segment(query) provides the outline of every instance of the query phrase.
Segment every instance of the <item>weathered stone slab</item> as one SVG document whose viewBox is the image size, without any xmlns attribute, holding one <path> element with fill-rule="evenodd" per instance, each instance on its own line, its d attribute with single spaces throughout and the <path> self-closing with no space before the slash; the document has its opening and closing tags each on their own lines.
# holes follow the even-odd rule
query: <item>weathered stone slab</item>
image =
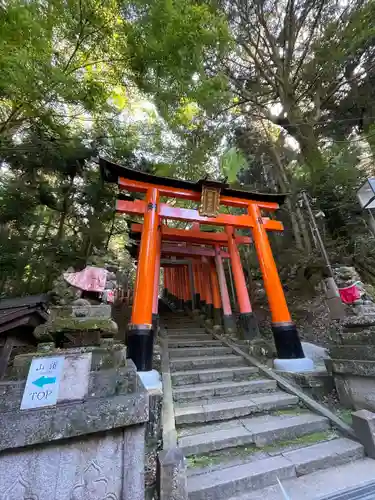
<svg viewBox="0 0 375 500">
<path fill-rule="evenodd" d="M 335 346 L 331 347 L 330 352 L 332 359 L 355 360 L 375 360 L 375 345 L 346 345 L 344 346 Z"/>
<path fill-rule="evenodd" d="M 201 368 L 230 367 L 234 365 L 235 366 L 242 366 L 246 364 L 244 360 L 240 357 L 235 355 L 225 355 L 221 356 L 220 355 L 216 356 L 197 357 L 183 358 L 175 358 L 170 361 L 171 369 L 174 370 L 185 370 Z"/>
<path fill-rule="evenodd" d="M 188 500 L 188 494 L 186 470 L 186 466 L 184 456 L 182 450 L 178 448 L 171 449 L 161 451 L 158 456 L 160 473 L 159 496 L 160 500 Z"/>
<path fill-rule="evenodd" d="M 53 321 L 57 318 L 63 317 L 82 318 L 100 318 L 104 319 L 111 318 L 111 306 L 106 304 L 102 304 L 100 305 L 95 305 L 83 306 L 77 305 L 58 307 L 52 307 L 50 310 L 50 321 Z"/>
<path fill-rule="evenodd" d="M 50 356 L 62 355 L 69 357 L 91 353 L 91 371 L 115 368 L 126 366 L 127 362 L 126 355 L 126 347 L 122 344 L 113 344 L 103 345 L 96 347 L 79 347 L 66 350 L 55 349 L 48 352 Z M 27 376 L 32 359 L 46 356 L 46 352 L 37 350 L 37 352 L 30 353 L 17 356 L 14 359 L 12 371 L 12 376 L 18 379 L 26 378 Z"/>
<path fill-rule="evenodd" d="M 125 486 L 122 497 L 123 500 L 144 500 L 145 496 L 145 473 L 144 468 L 145 446 L 145 426 L 132 426 L 126 430 L 124 437 L 123 460 L 123 479 Z"/>
<path fill-rule="evenodd" d="M 146 422 L 148 418 L 148 396 L 146 392 L 117 396 L 107 399 L 90 399 L 82 403 L 59 404 L 53 409 L 39 409 L 27 411 L 9 412 L 0 414 L 0 426 L 2 430 L 0 437 L 0 450 L 4 450 L 63 439 L 71 437 L 110 430 Z"/>
<path fill-rule="evenodd" d="M 364 454 L 363 446 L 360 444 L 345 438 L 341 438 L 320 443 L 283 454 L 284 457 L 289 460 L 295 465 L 297 475 L 299 476 L 311 473 L 318 470 L 339 465 L 362 458 Z"/>
<path fill-rule="evenodd" d="M 348 316 L 342 320 L 341 321 L 341 326 L 346 329 L 361 327 L 364 327 L 375 326 L 375 315 L 369 315 L 365 316 Z"/>
<path fill-rule="evenodd" d="M 348 374 L 367 377 L 365 376 L 375 377 L 375 361 L 365 360 L 336 359 L 332 359 L 332 370 L 334 374 L 339 374 L 343 375 Z"/>
<path fill-rule="evenodd" d="M 209 425 L 206 433 L 187 436 L 179 438 L 179 446 L 182 450 L 185 456 L 202 454 L 222 449 L 240 446 L 253 443 L 253 437 L 252 433 L 238 422 L 236 427 L 231 427 L 218 431 L 215 430 L 210 432 Z"/>
<path fill-rule="evenodd" d="M 225 346 L 212 347 L 208 346 L 209 347 L 203 346 L 205 347 L 199 346 L 201 347 L 197 347 L 173 348 L 169 349 L 170 358 L 174 360 L 174 359 L 178 359 L 183 358 L 194 356 L 212 356 L 229 354 L 233 353 L 231 349 Z"/>
<path fill-rule="evenodd" d="M 16 452 L 0 455 L 0 499 L 58 500 L 105 499 L 121 500 L 122 496 L 123 467 L 122 444 L 122 432 L 115 432 L 101 436 L 97 436 L 67 443 L 56 444 L 52 447 L 38 448 L 30 448 L 22 453 Z M 132 500 L 139 500 L 139 496 L 128 496 Z"/>
<path fill-rule="evenodd" d="M 356 331 L 341 332 L 337 337 L 339 342 L 344 345 L 375 345 L 375 326 L 373 330 L 369 328 L 364 329 L 360 329 Z"/>
<path fill-rule="evenodd" d="M 312 359 L 315 365 L 317 364 L 319 365 L 324 364 L 324 360 L 330 357 L 329 356 L 328 350 L 320 346 L 307 342 L 301 342 L 302 347 L 304 353 L 306 357 Z"/>
<path fill-rule="evenodd" d="M 174 348 L 195 347 L 221 346 L 222 344 L 220 341 L 216 340 L 211 340 L 197 341 L 189 339 L 190 340 L 168 340 L 168 347 L 172 349 Z"/>
<path fill-rule="evenodd" d="M 149 419 L 146 425 L 145 444 L 145 500 L 154 500 L 157 488 L 157 471 L 158 453 L 160 452 L 162 445 L 162 409 L 163 395 L 161 390 L 153 390 L 148 391 L 149 397 Z"/>
<path fill-rule="evenodd" d="M 91 367 L 91 363 L 92 353 L 78 353 L 76 354 L 65 356 L 58 395 L 58 401 L 67 401 L 82 400 L 88 395 L 89 375 Z"/>
<path fill-rule="evenodd" d="M 257 368 L 246 366 L 226 367 L 213 369 L 181 371 L 176 371 L 171 374 L 173 385 L 178 386 L 187 384 L 204 383 L 229 380 L 236 380 L 238 381 L 245 380 L 258 372 Z"/>
<path fill-rule="evenodd" d="M 184 401 L 206 399 L 214 397 L 239 395 L 266 392 L 270 392 L 276 390 L 277 385 L 274 381 L 267 379 L 254 379 L 256 380 L 244 381 L 235 381 L 208 384 L 202 384 L 183 386 L 174 390 L 173 396 L 175 401 Z"/>
<path fill-rule="evenodd" d="M 364 409 L 352 413 L 352 425 L 355 432 L 359 440 L 362 444 L 366 451 L 366 455 L 374 459 L 375 457 L 375 413 Z"/>
<path fill-rule="evenodd" d="M 344 464 L 353 460 L 357 460 L 363 457 L 364 453 L 363 447 L 360 443 L 344 438 L 327 441 L 293 451 L 283 453 L 283 456 L 292 462 L 296 467 L 297 476 L 302 476 L 306 474 L 310 474 L 318 470 Z"/>
<path fill-rule="evenodd" d="M 247 492 L 265 487 L 277 483 L 277 479 L 281 480 L 293 477 L 295 477 L 295 466 L 289 461 L 283 457 L 273 457 L 270 458 L 223 469 L 210 473 L 197 475 L 189 478 L 188 486 L 189 496 L 189 500 L 204 500 L 208 499 L 223 500 L 239 494 L 243 492 Z"/>
<path fill-rule="evenodd" d="M 279 440 L 280 441 L 291 439 L 308 434 L 327 430 L 331 426 L 327 418 L 309 413 L 292 416 L 279 415 L 281 416 L 268 415 L 257 417 L 241 419 L 242 424 L 253 434 L 253 439 L 256 446 L 261 447 L 272 444 Z"/>
<path fill-rule="evenodd" d="M 92 372 L 91 371 L 89 380 L 88 395 L 89 397 L 98 398 L 111 397 L 120 394 L 127 394 L 138 391 L 137 372 L 132 360 L 128 360 L 128 363 L 127 367 Z"/>
<path fill-rule="evenodd" d="M 202 405 L 182 407 L 175 408 L 175 417 L 177 425 L 186 424 L 199 423 L 213 421 L 226 420 L 263 412 L 273 410 L 285 408 L 292 406 L 298 403 L 297 397 L 282 393 L 275 393 L 273 394 L 256 396 L 255 394 L 250 399 L 245 399 L 229 401 L 216 401 Z"/>
</svg>

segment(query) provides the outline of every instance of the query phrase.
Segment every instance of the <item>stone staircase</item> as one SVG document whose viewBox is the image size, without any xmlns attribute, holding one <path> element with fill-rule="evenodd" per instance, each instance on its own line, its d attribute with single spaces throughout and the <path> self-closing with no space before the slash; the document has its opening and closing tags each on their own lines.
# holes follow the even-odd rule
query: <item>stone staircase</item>
<svg viewBox="0 0 375 500">
<path fill-rule="evenodd" d="M 172 314 L 162 319 L 162 327 L 168 340 L 168 346 L 178 444 L 187 459 L 189 500 L 250 500 L 254 499 L 283 500 L 283 495 L 278 483 L 279 479 L 292 500 L 315 499 L 375 479 L 375 461 L 365 458 L 362 445 L 341 435 L 331 427 L 329 419 L 314 413 L 304 408 L 298 397 L 278 389 L 276 381 L 263 376 L 241 356 L 236 354 L 219 340 L 215 340 L 190 317 Z"/>
</svg>

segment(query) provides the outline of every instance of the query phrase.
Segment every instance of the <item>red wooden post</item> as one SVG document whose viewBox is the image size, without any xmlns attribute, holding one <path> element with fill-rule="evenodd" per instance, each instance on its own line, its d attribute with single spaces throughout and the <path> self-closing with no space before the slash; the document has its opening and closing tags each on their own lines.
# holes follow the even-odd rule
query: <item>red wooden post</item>
<svg viewBox="0 0 375 500">
<path fill-rule="evenodd" d="M 132 311 L 131 322 L 128 333 L 127 340 L 128 355 L 133 361 L 139 371 L 147 371 L 152 370 L 152 363 L 154 332 L 152 326 L 152 316 L 154 289 L 155 263 L 156 261 L 159 217 L 157 211 L 157 206 L 159 199 L 159 191 L 155 188 L 149 188 L 146 195 L 146 200 L 148 205 L 148 209 L 144 216 L 144 221 L 139 254 L 135 292 Z"/>
<path fill-rule="evenodd" d="M 200 284 L 200 283 L 198 267 L 197 259 L 193 259 L 193 270 L 194 278 L 195 298 L 195 303 L 197 310 L 200 310 L 201 306 Z"/>
<path fill-rule="evenodd" d="M 240 313 L 239 317 L 239 321 L 246 340 L 251 340 L 259 335 L 258 325 L 251 306 L 240 256 L 237 245 L 235 241 L 235 237 L 233 227 L 227 226 L 225 230 L 228 236 L 228 249 L 230 256 L 230 263 L 232 270 L 237 299 Z"/>
<path fill-rule="evenodd" d="M 208 319 L 213 319 L 213 297 L 211 285 L 210 274 L 210 267 L 208 259 L 202 256 L 202 274 L 205 288 L 206 308 L 206 315 Z"/>
<path fill-rule="evenodd" d="M 222 308 L 221 303 L 220 290 L 218 280 L 215 263 L 214 259 L 210 259 L 209 261 L 210 279 L 212 292 L 213 306 L 213 317 L 214 327 L 221 327 L 222 321 Z"/>
<path fill-rule="evenodd" d="M 253 237 L 256 250 L 271 311 L 272 321 L 272 327 L 278 358 L 287 360 L 304 358 L 304 354 L 296 327 L 292 321 L 286 301 L 283 289 L 273 256 L 272 251 L 263 222 L 259 207 L 255 204 L 249 204 L 248 209 L 248 213 L 254 218 L 253 227 Z"/>
<path fill-rule="evenodd" d="M 224 328 L 227 333 L 233 333 L 235 330 L 235 322 L 233 317 L 231 308 L 229 295 L 226 281 L 222 258 L 220 254 L 220 247 L 217 245 L 215 245 L 215 260 L 216 268 L 220 290 L 221 299 L 223 311 L 223 322 Z"/>
<path fill-rule="evenodd" d="M 197 261 L 198 263 L 198 275 L 200 287 L 201 305 L 203 312 L 206 312 L 207 297 L 206 296 L 206 288 L 204 280 L 204 271 L 201 259 L 200 257 Z"/>
<path fill-rule="evenodd" d="M 152 320 L 154 332 L 156 334 L 159 327 L 159 316 L 158 312 L 159 298 L 160 274 L 161 247 L 161 232 L 159 227 L 157 238 L 157 243 L 155 263 L 154 289 L 153 305 L 152 316 Z"/>
<path fill-rule="evenodd" d="M 164 274 L 163 272 L 164 278 L 164 296 L 167 300 L 168 299 L 170 291 L 169 274 L 169 269 L 168 267 L 164 267 Z"/>
</svg>

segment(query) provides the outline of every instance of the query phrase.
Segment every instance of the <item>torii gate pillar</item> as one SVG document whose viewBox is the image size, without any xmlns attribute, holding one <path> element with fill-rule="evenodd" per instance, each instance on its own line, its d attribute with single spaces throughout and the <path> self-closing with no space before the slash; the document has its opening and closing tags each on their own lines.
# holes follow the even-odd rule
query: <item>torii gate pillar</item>
<svg viewBox="0 0 375 500">
<path fill-rule="evenodd" d="M 301 371 L 312 370 L 314 367 L 312 360 L 305 358 L 297 330 L 296 326 L 292 321 L 286 301 L 284 293 L 266 231 L 263 225 L 263 221 L 259 207 L 253 204 L 249 204 L 248 209 L 248 213 L 253 217 L 254 223 L 252 230 L 253 237 L 256 250 L 270 307 L 272 319 L 272 328 L 278 359 L 274 360 L 274 368 L 287 371 Z"/>
<path fill-rule="evenodd" d="M 236 293 L 240 314 L 239 319 L 241 327 L 245 340 L 251 340 L 255 338 L 259 335 L 259 331 L 257 321 L 252 309 L 241 262 L 240 255 L 235 240 L 233 227 L 227 226 L 225 230 L 228 236 L 228 249 L 230 256 L 230 264 L 232 268 Z"/>
<path fill-rule="evenodd" d="M 138 261 L 136 283 L 135 288 L 136 292 L 134 298 L 131 320 L 128 331 L 127 341 L 128 355 L 134 362 L 138 371 L 148 371 L 152 370 L 152 363 L 154 334 L 152 322 L 154 291 L 155 269 L 157 260 L 158 244 L 158 233 L 159 217 L 157 213 L 157 206 L 159 199 L 159 194 L 157 189 L 153 188 L 148 188 L 146 196 L 147 206 L 147 210 L 145 214 Z"/>
</svg>

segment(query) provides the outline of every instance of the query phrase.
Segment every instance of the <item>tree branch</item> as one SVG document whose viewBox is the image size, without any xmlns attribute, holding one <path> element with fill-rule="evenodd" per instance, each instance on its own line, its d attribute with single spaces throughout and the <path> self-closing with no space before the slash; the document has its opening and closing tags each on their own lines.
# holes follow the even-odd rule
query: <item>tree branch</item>
<svg viewBox="0 0 375 500">
<path fill-rule="evenodd" d="M 308 38 L 305 44 L 305 46 L 294 74 L 292 80 L 294 84 L 301 68 L 305 61 L 307 54 L 311 47 L 311 43 L 316 29 L 321 19 L 323 8 L 325 4 L 325 0 L 320 0 L 320 4 L 311 29 L 310 30 Z"/>
</svg>

